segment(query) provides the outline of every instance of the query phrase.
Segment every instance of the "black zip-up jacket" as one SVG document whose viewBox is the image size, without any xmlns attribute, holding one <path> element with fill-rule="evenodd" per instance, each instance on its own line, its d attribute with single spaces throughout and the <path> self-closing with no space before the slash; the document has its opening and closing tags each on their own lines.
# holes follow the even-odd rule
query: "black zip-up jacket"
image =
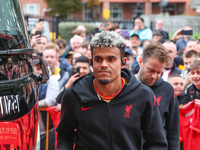
<svg viewBox="0 0 200 150">
<path fill-rule="evenodd" d="M 184 94 L 183 96 L 187 98 L 182 99 L 182 104 L 185 104 L 196 99 L 200 99 L 200 89 L 199 91 L 193 83 L 191 85 L 185 89 Z"/>
<path fill-rule="evenodd" d="M 178 150 L 179 148 L 179 116 L 178 101 L 176 97 L 174 95 L 174 90 L 172 86 L 168 83 L 162 80 L 164 79 L 160 78 L 153 84 L 155 85 L 151 86 L 150 86 L 156 97 L 157 104 L 158 104 L 161 115 L 163 127 L 164 128 L 168 144 L 168 150 Z M 133 73 L 137 74 L 140 68 L 139 66 L 135 66 L 137 67 L 133 68 L 132 73 Z"/>
<path fill-rule="evenodd" d="M 58 133 L 58 145 L 57 150 L 72 150 L 75 142 L 75 149 L 78 150 L 141 150 L 141 140 L 143 136 L 146 141 L 143 147 L 144 150 L 167 150 L 167 143 L 162 124 L 159 110 L 156 104 L 154 106 L 154 95 L 150 88 L 146 86 L 139 81 L 125 68 L 122 72 L 122 77 L 126 78 L 127 82 L 121 92 L 108 103 L 101 99 L 96 92 L 93 85 L 94 77 L 92 73 L 76 80 L 72 85 L 72 87 L 66 90 L 61 103 L 61 120 L 56 130 Z M 141 131 L 143 131 L 143 135 L 142 137 Z"/>
<path fill-rule="evenodd" d="M 165 133 L 167 138 L 168 144 L 168 150 L 178 150 L 179 148 L 179 116 L 178 101 L 176 97 L 174 95 L 174 90 L 172 86 L 168 83 L 162 80 L 164 79 L 160 78 L 154 83 L 154 85 L 150 87 L 154 93 L 156 97 L 158 106 L 159 106 L 160 111 L 162 119 L 163 127 L 165 129 Z"/>
</svg>

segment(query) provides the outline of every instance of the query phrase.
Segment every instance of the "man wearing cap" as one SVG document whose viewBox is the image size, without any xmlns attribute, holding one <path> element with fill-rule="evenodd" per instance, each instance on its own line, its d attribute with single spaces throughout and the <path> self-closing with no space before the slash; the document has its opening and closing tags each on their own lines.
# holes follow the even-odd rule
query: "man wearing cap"
<svg viewBox="0 0 200 150">
<path fill-rule="evenodd" d="M 132 65 L 134 61 L 133 54 L 131 50 L 132 49 L 126 48 L 125 49 L 125 56 L 127 59 L 127 61 L 125 67 L 126 68 L 129 70 L 133 69 L 132 68 Z"/>
<path fill-rule="evenodd" d="M 141 55 L 142 53 L 142 48 L 140 48 L 141 42 L 138 34 L 134 33 L 130 36 L 130 39 L 129 39 L 132 45 L 132 51 L 134 53 L 133 51 L 136 51 L 137 55 Z"/>
<path fill-rule="evenodd" d="M 152 33 L 151 29 L 148 28 L 144 26 L 144 22 L 143 18 L 139 17 L 137 17 L 134 22 L 134 26 L 133 30 L 130 31 L 130 37 L 135 33 L 139 35 L 140 39 L 142 42 L 147 39 L 149 40 L 153 39 L 152 38 L 153 33 Z"/>
<path fill-rule="evenodd" d="M 67 61 L 71 66 L 72 64 L 72 54 L 74 54 L 74 51 L 69 51 L 65 57 Z"/>
</svg>

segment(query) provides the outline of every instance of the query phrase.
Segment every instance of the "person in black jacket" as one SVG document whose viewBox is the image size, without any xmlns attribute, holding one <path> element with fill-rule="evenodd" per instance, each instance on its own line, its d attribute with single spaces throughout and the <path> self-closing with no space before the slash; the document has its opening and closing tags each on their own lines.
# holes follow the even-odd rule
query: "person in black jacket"
<svg viewBox="0 0 200 150">
<path fill-rule="evenodd" d="M 166 82 L 160 77 L 163 70 L 170 57 L 168 52 L 166 48 L 160 43 L 156 42 L 151 42 L 149 46 L 146 47 L 143 51 L 142 57 L 140 58 L 139 63 L 140 67 L 139 72 L 135 75 L 138 79 L 139 80 L 150 87 L 153 91 L 156 97 L 156 101 L 159 107 L 160 113 L 161 113 L 162 123 L 163 128 L 165 131 L 165 135 L 167 139 L 168 145 L 168 150 L 178 150 L 179 148 L 179 116 L 178 101 L 175 97 L 174 94 L 174 90 L 172 86 L 168 83 Z M 134 70 L 135 74 L 138 71 Z M 139 67 L 135 68 L 133 69 L 139 69 L 137 68 Z"/>
<path fill-rule="evenodd" d="M 184 92 L 187 98 L 182 101 L 182 104 L 186 104 L 188 102 L 195 100 L 195 104 L 199 105 L 200 107 L 200 61 L 198 60 L 194 60 L 196 61 L 192 61 L 190 65 L 191 80 L 192 84 L 188 85 Z"/>
<path fill-rule="evenodd" d="M 56 130 L 58 133 L 57 150 L 72 150 L 75 143 L 75 149 L 80 150 L 141 150 L 142 146 L 142 136 L 145 140 L 143 147 L 144 150 L 167 150 L 167 143 L 162 126 L 160 114 L 156 102 L 154 105 L 154 95 L 150 88 L 146 86 L 136 79 L 128 69 L 121 69 L 125 67 L 126 58 L 124 57 L 125 47 L 125 43 L 122 37 L 114 31 L 102 31 L 101 33 L 97 33 L 92 39 L 91 43 L 92 61 L 93 73 L 82 77 L 73 82 L 72 86 L 66 90 L 61 103 L 61 120 Z"/>
<path fill-rule="evenodd" d="M 169 39 L 168 33 L 165 31 L 163 29 L 164 24 L 162 20 L 160 20 L 160 19 L 156 21 L 155 30 L 153 31 L 157 31 L 160 32 L 163 36 L 164 39 Z"/>
</svg>

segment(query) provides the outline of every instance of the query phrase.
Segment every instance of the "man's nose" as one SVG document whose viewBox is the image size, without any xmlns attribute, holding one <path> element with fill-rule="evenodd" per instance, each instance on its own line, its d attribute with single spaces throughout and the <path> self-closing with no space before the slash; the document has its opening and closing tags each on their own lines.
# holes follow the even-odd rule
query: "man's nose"
<svg viewBox="0 0 200 150">
<path fill-rule="evenodd" d="M 107 67 L 108 66 L 106 60 L 103 60 L 101 64 L 101 67 Z"/>
</svg>

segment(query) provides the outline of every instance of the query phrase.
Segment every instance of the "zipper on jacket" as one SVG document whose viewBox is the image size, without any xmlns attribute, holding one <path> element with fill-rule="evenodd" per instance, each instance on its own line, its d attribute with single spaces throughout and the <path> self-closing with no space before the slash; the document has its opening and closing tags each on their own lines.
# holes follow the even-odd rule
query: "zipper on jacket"
<svg viewBox="0 0 200 150">
<path fill-rule="evenodd" d="M 108 116 L 109 122 L 109 146 L 111 150 L 113 149 L 112 145 L 111 134 L 111 112 L 110 105 L 109 102 L 107 106 L 109 113 L 109 118 Z"/>
</svg>

